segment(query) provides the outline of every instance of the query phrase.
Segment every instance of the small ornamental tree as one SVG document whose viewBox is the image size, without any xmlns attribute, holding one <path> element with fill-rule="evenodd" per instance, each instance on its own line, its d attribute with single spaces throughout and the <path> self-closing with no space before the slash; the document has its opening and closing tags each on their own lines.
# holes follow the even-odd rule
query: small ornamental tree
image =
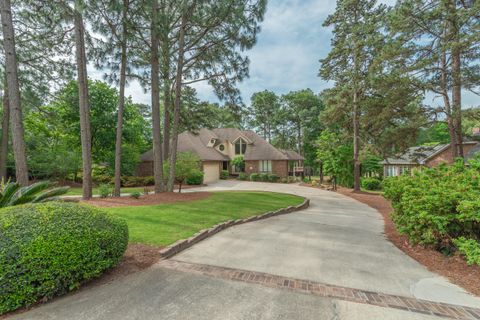
<svg viewBox="0 0 480 320">
<path fill-rule="evenodd" d="M 175 180 L 179 185 L 179 194 L 181 191 L 182 185 L 189 177 L 198 173 L 201 159 L 196 154 L 189 152 L 181 152 L 177 154 L 177 159 L 175 165 Z M 164 163 L 164 172 L 166 176 L 169 171 L 169 163 Z"/>
<path fill-rule="evenodd" d="M 245 170 L 245 164 L 244 157 L 242 156 L 236 156 L 232 161 L 232 163 L 235 167 L 237 172 L 244 172 Z"/>
</svg>

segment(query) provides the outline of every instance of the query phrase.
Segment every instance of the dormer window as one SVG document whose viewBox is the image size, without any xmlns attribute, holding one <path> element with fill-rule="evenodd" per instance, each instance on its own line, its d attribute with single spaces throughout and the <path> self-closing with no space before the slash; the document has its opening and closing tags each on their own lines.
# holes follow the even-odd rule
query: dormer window
<svg viewBox="0 0 480 320">
<path fill-rule="evenodd" d="M 216 141 L 216 140 L 215 138 L 211 138 L 207 145 L 207 147 L 213 147 L 215 145 Z"/>
<path fill-rule="evenodd" d="M 241 138 L 239 138 L 235 143 L 235 154 L 238 155 L 244 155 L 246 151 L 247 143 Z"/>
</svg>

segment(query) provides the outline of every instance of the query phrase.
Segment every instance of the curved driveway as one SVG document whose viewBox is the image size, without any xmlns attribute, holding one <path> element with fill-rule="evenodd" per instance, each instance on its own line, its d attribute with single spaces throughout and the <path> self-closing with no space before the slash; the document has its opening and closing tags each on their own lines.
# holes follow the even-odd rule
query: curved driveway
<svg viewBox="0 0 480 320">
<path fill-rule="evenodd" d="M 233 227 L 197 244 L 168 261 L 163 261 L 146 270 L 130 275 L 107 284 L 94 287 L 63 297 L 27 312 L 11 317 L 18 319 L 66 319 L 99 320 L 116 319 L 235 320 L 270 319 L 275 320 L 354 319 L 427 320 L 436 319 L 433 313 L 425 314 L 399 309 L 352 302 L 347 299 L 324 297 L 250 283 L 234 281 L 224 278 L 167 267 L 164 263 L 189 265 L 194 266 L 211 265 L 213 269 L 229 268 L 260 272 L 291 278 L 307 280 L 344 287 L 460 305 L 479 307 L 480 301 L 441 277 L 430 272 L 391 244 L 383 234 L 383 222 L 380 214 L 375 210 L 350 198 L 331 192 L 294 185 L 223 181 L 200 190 L 262 190 L 291 193 L 311 198 L 311 206 L 305 210 Z"/>
<path fill-rule="evenodd" d="M 472 297 L 461 288 L 452 284 L 446 279 L 431 272 L 397 248 L 387 240 L 383 232 L 384 225 L 382 216 L 374 209 L 351 198 L 332 192 L 294 185 L 236 181 L 223 181 L 201 190 L 257 190 L 290 193 L 306 197 L 311 200 L 310 206 L 307 210 L 230 228 L 213 237 L 202 242 L 174 257 L 175 260 L 255 271 L 342 286 L 433 301 L 480 307 L 480 299 Z"/>
</svg>

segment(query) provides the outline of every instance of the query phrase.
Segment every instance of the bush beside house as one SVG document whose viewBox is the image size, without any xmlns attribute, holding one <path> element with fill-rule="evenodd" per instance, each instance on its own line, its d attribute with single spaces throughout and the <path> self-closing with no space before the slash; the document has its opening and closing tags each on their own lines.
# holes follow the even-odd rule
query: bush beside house
<svg viewBox="0 0 480 320">
<path fill-rule="evenodd" d="M 48 299 L 79 287 L 81 283 L 98 276 L 106 270 L 115 266 L 120 262 L 128 244 L 128 229 L 125 221 L 107 214 L 98 209 L 72 203 L 50 202 L 10 207 L 0 210 L 0 292 L 0 314 L 30 305 L 41 299 Z"/>
<path fill-rule="evenodd" d="M 480 161 L 476 160 L 465 167 L 462 161 L 450 166 L 444 165 L 434 168 L 427 168 L 417 171 L 411 176 L 407 175 L 389 178 L 384 180 L 385 197 L 391 200 L 394 211 L 392 218 L 399 232 L 407 235 L 412 243 L 431 246 L 440 251 L 449 254 L 457 250 L 466 257 L 468 264 L 480 264 L 480 182 L 479 177 Z"/>
</svg>

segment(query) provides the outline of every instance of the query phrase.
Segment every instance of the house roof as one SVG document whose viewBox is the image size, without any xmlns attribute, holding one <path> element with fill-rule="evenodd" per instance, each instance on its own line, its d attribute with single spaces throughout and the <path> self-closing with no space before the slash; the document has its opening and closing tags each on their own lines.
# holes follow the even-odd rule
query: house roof
<svg viewBox="0 0 480 320">
<path fill-rule="evenodd" d="M 235 128 L 220 128 L 216 129 L 200 129 L 197 134 L 186 132 L 179 134 L 178 139 L 178 152 L 191 152 L 197 154 L 202 161 L 226 161 L 231 159 L 213 147 L 207 147 L 212 138 L 217 140 L 214 146 L 227 141 L 234 143 L 238 138 L 242 138 L 247 144 L 246 150 L 244 156 L 244 160 L 303 160 L 304 158 L 294 151 L 280 150 L 276 148 L 254 132 L 250 130 L 243 131 Z M 141 161 L 153 161 L 153 151 L 151 150 L 141 155 Z"/>
<path fill-rule="evenodd" d="M 473 158 L 478 154 L 480 153 L 480 143 L 479 143 L 473 147 L 465 156 L 465 161 L 467 161 Z"/>
<path fill-rule="evenodd" d="M 394 158 L 387 158 L 380 163 L 384 164 L 424 164 L 428 160 L 433 157 L 439 154 L 443 151 L 449 148 L 450 144 L 439 144 L 432 146 L 417 146 L 408 148 L 404 153 Z M 472 141 L 468 141 L 463 144 L 476 144 L 477 142 Z M 474 149 L 478 147 L 477 145 Z"/>
</svg>

